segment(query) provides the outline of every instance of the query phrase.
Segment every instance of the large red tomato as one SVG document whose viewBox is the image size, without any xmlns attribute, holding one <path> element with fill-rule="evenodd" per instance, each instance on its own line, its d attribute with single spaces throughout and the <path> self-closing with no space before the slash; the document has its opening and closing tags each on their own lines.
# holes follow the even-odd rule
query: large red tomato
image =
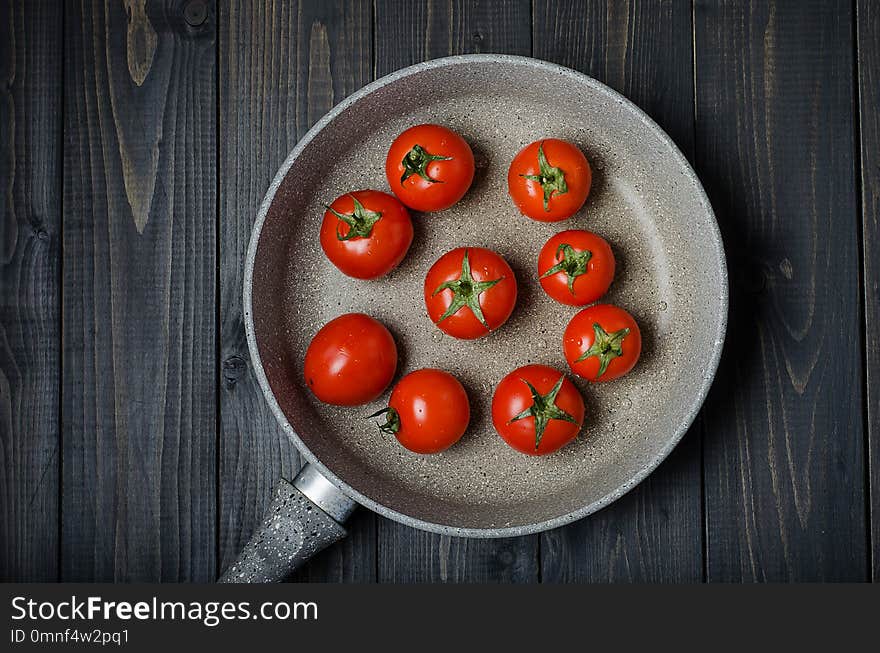
<svg viewBox="0 0 880 653">
<path fill-rule="evenodd" d="M 317 398 L 326 403 L 338 405 L 351 406 L 367 403 L 378 398 L 391 382 L 397 367 L 397 349 L 392 335 L 382 323 L 369 316 L 359 313 L 341 315 L 327 323 L 312 339 L 305 356 L 304 373 L 307 384 Z"/>
<path fill-rule="evenodd" d="M 573 372 L 582 377 L 592 381 L 609 381 L 624 375 L 633 368 L 640 356 L 642 343 L 640 329 L 632 316 L 622 308 L 608 304 L 600 304 L 585 309 L 577 313 L 571 320 L 565 330 L 563 338 L 563 348 L 564 354 Z"/>
<path fill-rule="evenodd" d="M 340 196 L 327 207 L 320 230 L 320 240 L 322 248 L 331 262 L 346 275 L 361 279 L 373 279 L 385 275 L 399 264 L 407 252 L 413 238 L 413 226 L 407 209 L 393 196 L 383 192 L 372 190 L 360 190 Z"/>
<path fill-rule="evenodd" d="M 400 379 L 392 392 L 388 407 L 370 417 L 386 414 L 386 422 L 379 427 L 382 431 L 394 435 L 403 446 L 413 452 L 423 454 L 437 453 L 446 449 L 458 441 L 466 430 L 470 417 L 469 399 L 461 383 L 451 374 L 442 370 L 426 368 L 415 371 Z"/>
<path fill-rule="evenodd" d="M 498 384 L 492 400 L 492 418 L 494 427 L 499 434 L 512 448 L 530 455 L 542 455 L 554 452 L 575 438 L 583 423 L 585 412 L 584 400 L 575 386 L 563 373 L 544 365 L 526 365 L 511 372 Z"/>
<path fill-rule="evenodd" d="M 582 207 L 590 191 L 592 177 L 590 165 L 582 152 L 574 145 L 566 141 L 557 139 L 545 139 L 528 145 L 515 156 L 508 171 L 508 188 L 510 196 L 523 214 L 538 221 L 553 222 L 569 218 Z"/>
<path fill-rule="evenodd" d="M 564 304 L 575 306 L 583 306 L 596 301 L 606 293 L 614 277 L 615 269 L 615 260 L 610 246 L 602 237 L 587 231 L 577 230 L 569 230 L 555 235 L 549 239 L 540 252 L 538 262 L 538 272 L 541 286 L 550 297 Z"/>
<path fill-rule="evenodd" d="M 498 328 L 508 319 L 513 310 L 517 295 L 517 284 L 512 270 L 501 256 L 488 249 L 476 247 L 461 247 L 448 252 L 435 262 L 426 276 L 424 287 L 424 296 L 429 318 L 445 333 L 461 339 L 474 339 L 484 336 Z"/>
<path fill-rule="evenodd" d="M 391 189 L 404 204 L 418 211 L 440 211 L 453 205 L 463 197 L 472 183 L 474 172 L 474 158 L 470 147 L 462 137 L 450 129 L 438 125 L 426 124 L 409 128 L 398 136 L 391 145 L 386 160 L 386 173 Z"/>
</svg>

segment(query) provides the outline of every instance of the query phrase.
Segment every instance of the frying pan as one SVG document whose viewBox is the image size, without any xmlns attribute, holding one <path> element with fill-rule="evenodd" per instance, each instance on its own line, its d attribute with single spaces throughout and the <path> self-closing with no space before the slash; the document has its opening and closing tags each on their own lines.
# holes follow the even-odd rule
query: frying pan
<svg viewBox="0 0 880 653">
<path fill-rule="evenodd" d="M 640 482 L 665 458 L 690 426 L 710 386 L 722 349 L 727 313 L 727 271 L 718 228 L 704 191 L 685 158 L 653 120 L 618 93 L 575 71 L 529 58 L 495 55 L 466 55 L 435 60 L 400 70 L 361 89 L 324 116 L 294 148 L 274 179 L 259 210 L 247 256 L 244 287 L 245 327 L 255 373 L 274 415 L 308 463 L 294 481 L 281 480 L 265 521 L 221 581 L 260 582 L 279 580 L 346 533 L 341 525 L 358 503 L 404 524 L 442 534 L 471 537 L 517 536 L 561 526 L 606 506 Z M 561 333 L 576 309 L 552 302 L 535 282 L 537 253 L 552 233 L 580 227 L 604 235 L 614 249 L 619 269 L 606 301 L 628 308 L 642 327 L 644 353 L 632 373 L 612 383 L 590 384 L 576 380 L 588 406 L 586 424 L 576 441 L 550 456 L 529 457 L 510 449 L 493 431 L 489 414 L 493 387 L 507 372 L 530 362 L 566 369 L 561 353 Z M 383 406 L 387 396 L 368 406 L 348 408 L 323 405 L 309 393 L 302 375 L 304 353 L 313 334 L 330 319 L 347 312 L 365 312 L 382 321 L 393 332 L 400 351 L 399 375 L 425 366 L 447 369 L 464 383 L 472 404 L 471 426 L 461 441 L 444 453 L 426 457 L 410 453 L 364 418 Z M 472 188 L 458 205 L 437 214 L 414 214 L 415 241 L 402 265 L 380 281 L 360 281 L 345 277 L 322 254 L 317 236 L 325 205 L 341 194 L 362 188 L 387 189 L 383 163 L 390 141 L 408 126 L 428 122 L 444 124 L 461 133 L 474 149 L 477 170 Z M 428 320 L 421 294 L 424 274 L 439 255 L 457 246 L 485 246 L 497 251 L 511 264 L 519 283 L 518 305 L 508 324 L 478 341 L 460 341 L 444 335 Z M 521 217 L 506 194 L 506 169 L 518 149 L 544 136 L 572 140 L 586 153 L 594 169 L 593 188 L 584 208 L 567 222 L 546 225 Z"/>
</svg>

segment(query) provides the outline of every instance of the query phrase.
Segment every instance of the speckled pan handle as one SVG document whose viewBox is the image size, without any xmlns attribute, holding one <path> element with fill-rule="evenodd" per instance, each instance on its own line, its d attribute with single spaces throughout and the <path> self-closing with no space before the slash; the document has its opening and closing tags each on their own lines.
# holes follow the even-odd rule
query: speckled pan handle
<svg viewBox="0 0 880 653">
<path fill-rule="evenodd" d="M 317 553 L 346 536 L 346 531 L 341 525 L 356 507 L 356 503 L 340 491 L 310 465 L 306 465 L 292 482 L 282 479 L 276 487 L 274 498 L 268 509 L 266 518 L 236 560 L 219 579 L 219 583 L 262 583 L 282 581 Z"/>
</svg>

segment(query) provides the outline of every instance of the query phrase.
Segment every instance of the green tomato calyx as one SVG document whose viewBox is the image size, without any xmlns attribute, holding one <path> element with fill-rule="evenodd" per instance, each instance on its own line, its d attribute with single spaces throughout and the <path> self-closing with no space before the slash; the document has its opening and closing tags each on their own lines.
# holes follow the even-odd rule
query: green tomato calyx
<svg viewBox="0 0 880 653">
<path fill-rule="evenodd" d="M 386 421 L 382 424 L 376 424 L 381 432 L 390 435 L 394 435 L 398 433 L 401 426 L 399 414 L 395 409 L 389 406 L 373 414 L 368 416 L 368 419 L 372 419 L 380 416 L 384 414 Z"/>
<path fill-rule="evenodd" d="M 534 417 L 535 431 L 535 450 L 537 451 L 549 421 L 554 419 L 568 422 L 578 425 L 577 420 L 571 415 L 557 406 L 555 401 L 565 379 L 563 374 L 547 395 L 541 395 L 533 385 L 524 379 L 520 379 L 527 385 L 531 393 L 533 402 L 530 407 L 511 419 L 508 424 L 530 417 Z"/>
<path fill-rule="evenodd" d="M 581 275 L 587 272 L 587 266 L 592 257 L 592 253 L 588 250 L 577 252 L 570 244 L 564 243 L 558 247 L 555 257 L 558 263 L 550 268 L 543 274 L 539 277 L 542 279 L 561 272 L 565 273 L 567 277 L 567 285 L 571 294 L 575 295 L 573 286 L 576 279 Z"/>
<path fill-rule="evenodd" d="M 479 300 L 480 295 L 501 281 L 504 277 L 489 281 L 477 281 L 472 278 L 468 250 L 465 248 L 460 276 L 458 279 L 441 284 L 432 292 L 433 297 L 443 290 L 448 289 L 452 291 L 453 297 L 447 309 L 436 322 L 438 324 L 454 314 L 463 307 L 467 306 L 487 331 L 492 331 L 483 313 Z"/>
<path fill-rule="evenodd" d="M 575 362 L 581 362 L 592 356 L 598 357 L 600 364 L 599 370 L 595 378 L 597 379 L 604 374 L 612 360 L 622 355 L 622 345 L 623 341 L 630 332 L 630 328 L 624 328 L 610 334 L 604 330 L 600 324 L 594 322 L 593 326 L 594 332 L 594 341 L 590 348 L 585 351 Z"/>
<path fill-rule="evenodd" d="M 374 225 L 382 217 L 381 213 L 368 210 L 352 195 L 350 195 L 354 204 L 354 209 L 352 214 L 345 214 L 335 210 L 330 205 L 325 208 L 349 227 L 348 232 L 343 235 L 340 229 L 340 225 L 337 225 L 336 235 L 338 240 L 345 241 L 361 237 L 366 238 L 370 236 Z"/>
<path fill-rule="evenodd" d="M 427 172 L 427 166 L 433 161 L 441 161 L 452 160 L 452 157 L 437 155 L 432 155 L 425 150 L 421 145 L 415 144 L 402 160 L 404 171 L 401 177 L 401 183 L 404 183 L 411 175 L 416 174 L 425 180 L 431 183 L 443 183 L 442 180 L 432 179 Z"/>
<path fill-rule="evenodd" d="M 549 201 L 554 194 L 566 194 L 568 190 L 564 172 L 561 168 L 550 165 L 545 155 L 542 142 L 538 148 L 539 175 L 519 175 L 525 178 L 536 182 L 541 185 L 543 192 L 543 206 L 545 211 L 549 213 Z"/>
</svg>

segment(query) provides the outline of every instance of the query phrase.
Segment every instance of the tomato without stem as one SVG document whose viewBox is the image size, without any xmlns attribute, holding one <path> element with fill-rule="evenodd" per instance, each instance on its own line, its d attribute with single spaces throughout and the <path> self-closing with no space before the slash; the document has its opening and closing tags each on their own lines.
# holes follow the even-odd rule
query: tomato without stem
<svg viewBox="0 0 880 653">
<path fill-rule="evenodd" d="M 469 400 L 461 383 L 451 374 L 442 370 L 428 368 L 418 370 L 407 375 L 399 381 L 392 392 L 388 407 L 370 416 L 386 415 L 386 422 L 379 427 L 383 432 L 394 435 L 404 447 L 416 453 L 429 454 L 441 452 L 456 443 L 462 436 L 467 428 L 470 418 Z"/>
<path fill-rule="evenodd" d="M 461 339 L 474 339 L 484 336 L 498 328 L 509 318 L 516 302 L 517 286 L 513 271 L 501 256 L 488 249 L 476 247 L 461 247 L 448 252 L 435 262 L 426 276 L 424 287 L 424 296 L 429 318 L 445 333 Z"/>
<path fill-rule="evenodd" d="M 492 418 L 495 429 L 508 445 L 521 452 L 531 455 L 544 455 L 556 451 L 574 439 L 582 426 L 585 413 L 583 398 L 572 382 L 562 373 L 551 367 L 543 365 L 528 365 L 518 368 L 509 374 L 498 384 L 492 400 Z"/>
<path fill-rule="evenodd" d="M 329 404 L 349 406 L 360 405 L 377 399 L 391 382 L 397 367 L 397 349 L 392 335 L 382 323 L 367 315 L 358 312 L 339 316 L 322 327 L 313 338 L 305 354 L 304 374 L 308 386 L 319 400 Z"/>
<path fill-rule="evenodd" d="M 322 248 L 330 261 L 346 275 L 361 279 L 374 279 L 385 275 L 397 266 L 407 253 L 413 238 L 413 227 L 407 207 L 390 194 L 373 190 L 360 190 L 340 196 L 327 207 L 320 230 L 320 240 Z"/>
<path fill-rule="evenodd" d="M 563 338 L 563 349 L 565 357 L 574 373 L 590 381 L 609 381 L 620 377 L 627 373 L 634 367 L 640 356 L 642 343 L 640 329 L 632 316 L 622 308 L 608 304 L 601 304 L 581 310 L 572 318 L 565 330 Z"/>
<path fill-rule="evenodd" d="M 427 124 L 409 128 L 398 136 L 391 145 L 386 160 L 386 173 L 391 190 L 404 204 L 418 211 L 439 211 L 450 207 L 462 198 L 472 183 L 474 174 L 474 158 L 471 148 L 463 138 L 455 132 L 439 125 Z"/>
<path fill-rule="evenodd" d="M 574 145 L 566 141 L 557 139 L 545 139 L 528 145 L 515 156 L 508 171 L 508 188 L 510 196 L 523 214 L 538 221 L 553 222 L 569 218 L 582 207 L 590 191 L 592 177 L 590 165 L 582 152 Z"/>
<path fill-rule="evenodd" d="M 615 260 L 610 246 L 602 237 L 587 231 L 577 230 L 569 230 L 552 236 L 543 247 L 538 257 L 538 272 L 541 286 L 550 297 L 564 304 L 575 306 L 582 306 L 596 301 L 606 293 L 614 277 L 615 269 Z"/>
</svg>

